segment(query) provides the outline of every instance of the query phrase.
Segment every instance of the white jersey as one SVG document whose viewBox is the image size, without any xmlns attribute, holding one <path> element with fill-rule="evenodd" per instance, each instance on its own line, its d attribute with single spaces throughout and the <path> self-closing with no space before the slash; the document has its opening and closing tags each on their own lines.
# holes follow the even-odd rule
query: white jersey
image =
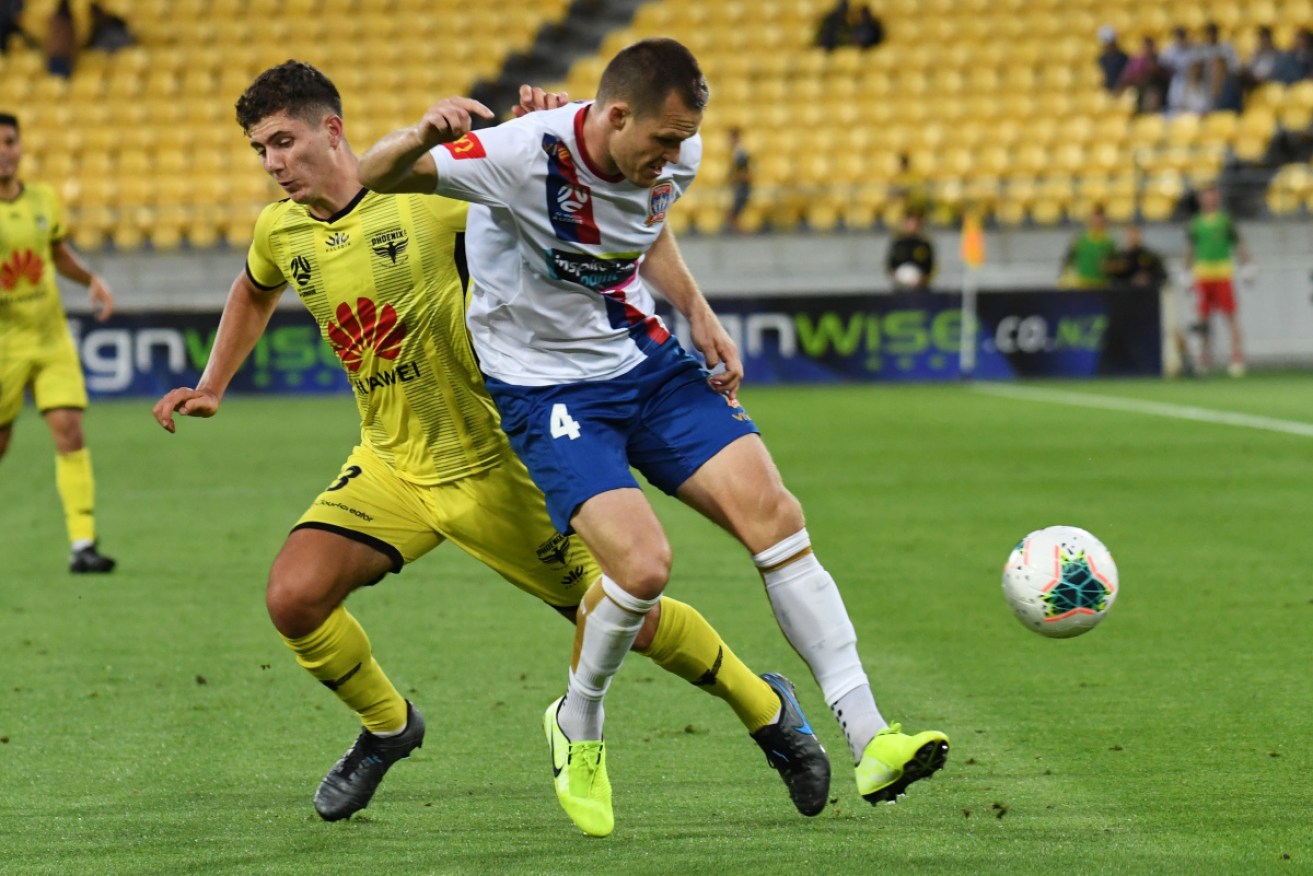
<svg viewBox="0 0 1313 876">
<path fill-rule="evenodd" d="M 525 386 L 541 386 L 613 378 L 636 367 L 653 347 L 670 337 L 638 272 L 643 257 L 657 239 L 669 208 L 691 185 L 701 158 L 701 139 L 696 135 L 682 143 L 680 161 L 667 166 L 650 188 L 641 188 L 620 177 L 603 176 L 590 161 L 583 145 L 582 125 L 590 104 L 578 104 L 536 113 L 434 148 L 439 194 L 472 202 L 467 221 L 467 255 L 471 279 L 471 299 L 467 321 L 482 371 L 501 382 Z"/>
</svg>

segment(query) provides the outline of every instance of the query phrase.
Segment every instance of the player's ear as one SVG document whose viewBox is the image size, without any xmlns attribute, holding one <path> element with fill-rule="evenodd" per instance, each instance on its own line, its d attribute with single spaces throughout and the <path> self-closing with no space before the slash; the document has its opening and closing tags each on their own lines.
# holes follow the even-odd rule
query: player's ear
<svg viewBox="0 0 1313 876">
<path fill-rule="evenodd" d="M 331 114 L 325 117 L 324 122 L 325 128 L 328 134 L 330 147 L 336 149 L 342 142 L 344 138 L 344 126 L 343 119 L 339 116 L 335 114 Z"/>
<path fill-rule="evenodd" d="M 610 126 L 616 130 L 622 130 L 627 122 L 632 116 L 632 112 L 628 103 L 623 101 L 619 101 L 609 105 L 606 109 L 606 119 Z"/>
</svg>

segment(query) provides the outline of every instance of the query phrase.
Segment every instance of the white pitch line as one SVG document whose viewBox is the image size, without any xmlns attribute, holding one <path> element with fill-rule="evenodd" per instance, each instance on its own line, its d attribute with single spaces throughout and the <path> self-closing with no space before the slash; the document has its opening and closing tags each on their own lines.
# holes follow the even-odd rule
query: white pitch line
<svg viewBox="0 0 1313 876">
<path fill-rule="evenodd" d="M 1309 437 L 1313 437 L 1313 424 L 1303 422 L 1175 404 L 1155 402 L 1119 397 L 1097 395 L 998 383 L 972 384 L 974 390 L 981 393 L 1012 398 L 1128 412 L 1221 425 L 1233 426 Z"/>
</svg>

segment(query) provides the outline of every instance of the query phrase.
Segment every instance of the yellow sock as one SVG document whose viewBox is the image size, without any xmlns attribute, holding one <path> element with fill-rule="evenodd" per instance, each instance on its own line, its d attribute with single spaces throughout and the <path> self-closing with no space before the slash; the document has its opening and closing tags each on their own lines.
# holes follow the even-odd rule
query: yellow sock
<svg viewBox="0 0 1313 876">
<path fill-rule="evenodd" d="M 68 454 L 56 454 L 56 483 L 65 514 L 68 535 L 71 543 L 95 541 L 94 508 L 94 482 L 89 449 L 83 448 Z"/>
<path fill-rule="evenodd" d="M 732 651 L 706 619 L 692 606 L 664 596 L 660 603 L 660 614 L 656 633 L 650 646 L 642 653 L 664 669 L 726 701 L 750 733 L 771 722 L 780 707 L 780 700 L 770 685 L 753 673 Z"/>
<path fill-rule="evenodd" d="M 368 637 L 356 619 L 342 606 L 338 606 L 323 624 L 307 636 L 291 639 L 284 637 L 284 641 L 296 655 L 298 663 L 333 692 L 345 704 L 357 713 L 366 729 L 375 733 L 396 733 L 404 728 L 407 716 L 406 702 L 374 659 Z"/>
</svg>

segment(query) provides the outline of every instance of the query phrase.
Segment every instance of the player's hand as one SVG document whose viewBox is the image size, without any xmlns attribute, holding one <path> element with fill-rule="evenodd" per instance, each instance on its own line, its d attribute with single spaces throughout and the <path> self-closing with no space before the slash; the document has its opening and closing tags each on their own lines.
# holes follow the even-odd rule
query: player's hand
<svg viewBox="0 0 1313 876">
<path fill-rule="evenodd" d="M 519 93 L 520 103 L 511 109 L 514 117 L 519 118 L 536 111 L 555 109 L 567 104 L 569 100 L 567 92 L 548 92 L 541 88 L 525 84 L 520 86 Z"/>
<path fill-rule="evenodd" d="M 108 320 L 114 311 L 115 299 L 107 284 L 97 275 L 93 275 L 89 284 L 89 298 L 96 321 L 103 322 Z"/>
<path fill-rule="evenodd" d="M 219 405 L 219 398 L 212 393 L 187 387 L 173 389 L 159 400 L 152 409 L 153 416 L 165 430 L 173 434 L 176 430 L 173 414 L 177 413 L 181 415 L 208 418 L 216 415 Z"/>
<path fill-rule="evenodd" d="M 479 101 L 463 97 L 451 97 L 440 101 L 432 106 L 425 114 L 417 125 L 418 134 L 427 149 L 442 143 L 454 142 L 460 139 L 472 130 L 472 119 L 476 116 L 491 120 L 495 118 L 494 113 Z"/>
<path fill-rule="evenodd" d="M 708 369 L 714 372 L 708 381 L 711 387 L 731 400 L 735 399 L 744 374 L 742 362 L 736 344 L 713 313 L 690 324 L 693 344 L 704 356 Z"/>
</svg>

